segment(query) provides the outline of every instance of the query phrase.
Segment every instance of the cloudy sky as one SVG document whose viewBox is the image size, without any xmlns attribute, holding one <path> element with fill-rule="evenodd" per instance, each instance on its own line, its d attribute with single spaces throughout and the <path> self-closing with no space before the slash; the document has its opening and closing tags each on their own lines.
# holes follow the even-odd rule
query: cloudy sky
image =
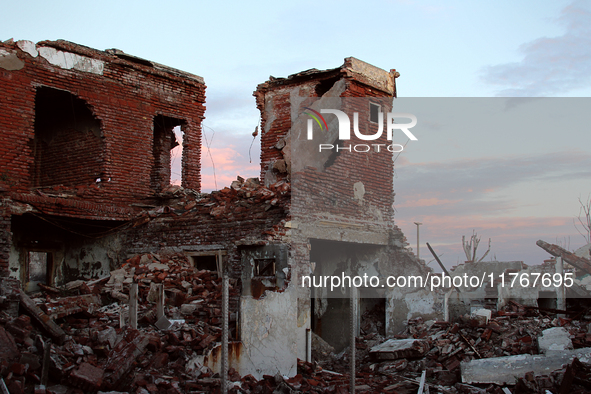
<svg viewBox="0 0 591 394">
<path fill-rule="evenodd" d="M 493 97 L 565 97 L 572 100 L 552 103 L 568 112 L 571 123 L 567 129 L 562 122 L 554 128 L 543 128 L 527 123 L 512 132 L 498 122 L 494 129 L 444 126 L 431 118 L 422 125 L 422 134 L 397 158 L 395 179 L 397 222 L 413 245 L 416 241 L 414 221 L 421 221 L 421 240 L 431 242 L 449 265 L 462 261 L 461 236 L 476 230 L 483 239 L 492 238 L 492 255 L 501 260 L 523 260 L 534 265 L 547 256 L 534 243 L 539 238 L 574 249 L 585 243 L 572 224 L 579 211 L 579 198 L 586 200 L 591 193 L 591 143 L 588 118 L 567 111 L 568 107 L 589 108 L 589 102 L 575 97 L 591 97 L 591 5 L 589 1 L 428 1 L 396 0 L 355 2 L 351 1 L 248 2 L 150 1 L 57 2 L 26 1 L 3 3 L 3 20 L 0 26 L 0 39 L 27 39 L 33 41 L 64 39 L 99 49 L 117 48 L 129 53 L 205 77 L 207 87 L 206 135 L 209 146 L 201 164 L 205 191 L 226 186 L 237 176 L 258 176 L 259 140 L 249 149 L 258 117 L 252 92 L 271 75 L 280 77 L 311 68 L 326 69 L 341 66 L 344 57 L 353 56 L 387 70 L 395 67 L 402 75 L 397 81 L 401 106 L 404 98 L 439 98 L 439 102 L 470 107 L 470 99 L 446 100 L 442 98 L 481 97 L 475 103 L 511 105 Z M 521 119 L 537 118 L 522 107 Z M 428 257 L 426 249 L 421 249 L 421 257 Z M 543 112 L 553 115 L 554 108 Z"/>
</svg>

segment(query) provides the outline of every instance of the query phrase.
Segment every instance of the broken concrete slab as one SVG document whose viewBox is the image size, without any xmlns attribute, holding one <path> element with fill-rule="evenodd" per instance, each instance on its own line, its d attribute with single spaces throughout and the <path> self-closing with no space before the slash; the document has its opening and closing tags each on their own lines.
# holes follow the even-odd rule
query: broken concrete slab
<svg viewBox="0 0 591 394">
<path fill-rule="evenodd" d="M 585 258 L 576 255 L 555 244 L 550 244 L 541 240 L 537 240 L 536 244 L 547 252 L 556 257 L 560 257 L 566 262 L 581 270 L 591 274 L 591 261 Z"/>
<path fill-rule="evenodd" d="M 415 339 L 389 339 L 383 343 L 375 346 L 370 349 L 370 354 L 378 360 L 392 360 L 404 358 L 422 357 L 424 355 L 430 350 L 429 342 L 425 340 Z"/>
<path fill-rule="evenodd" d="M 573 349 L 573 345 L 572 341 L 568 332 L 565 328 L 561 327 L 554 327 L 542 331 L 542 336 L 538 338 L 538 346 L 540 354 L 547 354 L 553 351 L 560 351 L 569 350 Z"/>
<path fill-rule="evenodd" d="M 117 334 L 115 329 L 112 327 L 108 327 L 108 328 L 98 332 L 97 335 L 97 341 L 101 344 L 109 344 L 112 349 L 115 346 L 117 338 Z"/>
<path fill-rule="evenodd" d="M 147 265 L 147 267 L 149 270 L 150 271 L 169 271 L 169 266 L 165 264 L 159 263 L 155 263 L 155 262 Z"/>
<path fill-rule="evenodd" d="M 473 312 L 472 315 L 473 316 L 484 324 L 488 324 L 488 323 L 492 316 L 492 311 L 488 309 L 482 308 Z"/>
<path fill-rule="evenodd" d="M 461 363 L 461 374 L 463 383 L 472 384 L 485 384 L 512 385 L 516 384 L 516 377 L 524 376 L 528 372 L 533 371 L 535 375 L 547 375 L 569 363 L 575 358 L 585 362 L 591 362 L 591 348 L 584 348 L 568 351 L 553 351 L 551 356 L 522 354 L 513 356 L 483 359 L 469 361 Z"/>
</svg>

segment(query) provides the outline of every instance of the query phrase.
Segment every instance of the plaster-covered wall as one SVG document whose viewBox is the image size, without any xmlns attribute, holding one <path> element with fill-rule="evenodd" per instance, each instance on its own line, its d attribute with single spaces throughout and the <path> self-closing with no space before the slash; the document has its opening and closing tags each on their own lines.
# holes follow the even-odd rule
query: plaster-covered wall
<svg viewBox="0 0 591 394">
<path fill-rule="evenodd" d="M 241 301 L 241 339 L 243 346 L 238 372 L 243 376 L 251 373 L 256 379 L 261 379 L 263 374 L 269 374 L 278 373 L 285 376 L 294 376 L 297 372 L 297 337 L 305 334 L 305 328 L 299 328 L 297 324 L 297 302 L 293 285 L 290 285 L 285 292 L 271 292 L 267 291 L 263 297 L 257 300 L 249 296 L 242 296 Z"/>
</svg>

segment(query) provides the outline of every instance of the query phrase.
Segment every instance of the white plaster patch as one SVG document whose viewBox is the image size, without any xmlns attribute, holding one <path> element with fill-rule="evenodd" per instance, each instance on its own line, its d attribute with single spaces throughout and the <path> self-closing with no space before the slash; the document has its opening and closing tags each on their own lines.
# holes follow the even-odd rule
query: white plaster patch
<svg viewBox="0 0 591 394">
<path fill-rule="evenodd" d="M 298 330 L 297 323 L 297 299 L 294 295 L 294 288 L 291 284 L 284 293 L 266 292 L 264 298 L 256 300 L 249 296 L 241 296 L 241 316 L 249 316 L 250 318 L 241 321 L 241 334 L 243 348 L 237 369 L 241 375 L 251 374 L 259 380 L 263 374 L 274 374 L 278 373 L 282 375 L 293 376 L 297 373 L 297 341 L 298 335 L 304 335 L 305 330 Z"/>
<path fill-rule="evenodd" d="M 45 58 L 49 63 L 64 69 L 73 69 L 84 72 L 87 72 L 99 75 L 103 75 L 104 66 L 104 62 L 100 60 L 90 58 L 67 52 L 59 51 L 54 48 L 48 47 L 42 47 L 38 50 L 41 57 Z"/>
<path fill-rule="evenodd" d="M 383 216 L 381 211 L 378 207 L 371 205 L 370 204 L 369 211 L 377 221 L 383 222 Z"/>
<path fill-rule="evenodd" d="M 423 290 L 417 292 L 409 294 L 405 296 L 405 301 L 409 310 L 408 315 L 408 319 L 411 319 L 415 315 L 427 315 L 435 313 L 435 308 L 433 296 L 430 292 Z"/>
<path fill-rule="evenodd" d="M 359 200 L 359 205 L 362 205 L 365 192 L 364 184 L 361 182 L 357 182 L 353 185 L 354 197 L 355 199 Z"/>
<path fill-rule="evenodd" d="M 39 53 L 38 52 L 36 48 L 36 44 L 31 41 L 27 40 L 20 40 L 16 42 L 16 45 L 23 51 L 27 53 L 33 57 L 33 58 L 37 57 Z"/>
</svg>

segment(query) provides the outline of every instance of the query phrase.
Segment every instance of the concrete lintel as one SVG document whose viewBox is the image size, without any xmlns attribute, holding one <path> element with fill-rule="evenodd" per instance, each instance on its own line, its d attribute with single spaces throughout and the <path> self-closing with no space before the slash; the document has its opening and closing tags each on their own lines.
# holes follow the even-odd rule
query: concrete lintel
<svg viewBox="0 0 591 394">
<path fill-rule="evenodd" d="M 421 357 L 428 351 L 430 347 L 428 342 L 424 340 L 410 338 L 412 339 L 390 339 L 383 343 L 375 346 L 370 349 L 370 354 L 379 360 L 393 360 L 402 358 L 417 357 Z"/>
<path fill-rule="evenodd" d="M 355 58 L 353 57 L 347 57 L 345 61 L 343 68 L 363 77 L 362 81 L 389 94 L 394 94 L 395 89 L 394 80 L 394 76 L 392 73 Z"/>
<path fill-rule="evenodd" d="M 316 222 L 299 224 L 299 232 L 307 238 L 320 239 L 324 240 L 348 242 L 388 246 L 389 236 L 388 231 L 372 231 L 366 228 L 366 225 L 362 225 L 355 223 L 318 221 Z"/>
</svg>

